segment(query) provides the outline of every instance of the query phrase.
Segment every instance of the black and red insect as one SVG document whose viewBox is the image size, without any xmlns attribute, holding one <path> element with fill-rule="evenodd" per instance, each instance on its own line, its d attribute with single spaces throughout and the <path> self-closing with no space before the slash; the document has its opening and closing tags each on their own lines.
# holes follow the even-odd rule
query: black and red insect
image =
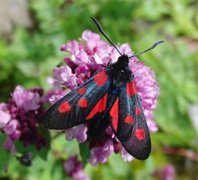
<svg viewBox="0 0 198 180">
<path fill-rule="evenodd" d="M 146 121 L 145 117 L 134 79 L 134 76 L 128 66 L 130 58 L 137 56 L 147 51 L 152 49 L 157 45 L 164 41 L 158 41 L 151 47 L 141 52 L 130 57 L 126 55 L 122 55 L 119 50 L 104 33 L 98 21 L 94 18 L 92 18 L 99 30 L 116 49 L 119 52 L 120 56 L 116 62 L 107 66 L 106 69 L 101 71 L 92 77 L 83 84 L 72 91 L 50 107 L 48 111 L 44 115 L 42 123 L 46 128 L 53 129 L 65 129 L 85 123 L 89 126 L 89 136 L 94 138 L 99 137 L 109 125 L 112 129 L 117 138 L 129 153 L 136 158 L 142 160 L 147 159 L 151 151 L 151 146 L 149 130 Z"/>
</svg>

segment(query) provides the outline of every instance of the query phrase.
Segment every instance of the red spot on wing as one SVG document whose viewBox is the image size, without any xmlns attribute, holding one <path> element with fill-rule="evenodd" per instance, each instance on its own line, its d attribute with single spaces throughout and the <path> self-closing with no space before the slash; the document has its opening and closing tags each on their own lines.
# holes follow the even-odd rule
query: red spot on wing
<svg viewBox="0 0 198 180">
<path fill-rule="evenodd" d="M 129 124 L 133 124 L 134 122 L 134 120 L 132 116 L 131 115 L 127 115 L 124 120 L 125 122 L 125 123 Z"/>
<path fill-rule="evenodd" d="M 97 85 L 100 86 L 104 85 L 107 80 L 108 76 L 106 73 L 106 71 L 102 71 L 100 72 L 94 76 L 94 80 Z"/>
<path fill-rule="evenodd" d="M 134 80 L 128 83 L 127 84 L 127 92 L 128 96 L 133 96 L 138 93 L 137 92 L 137 91 Z"/>
<path fill-rule="evenodd" d="M 145 139 L 145 133 L 144 129 L 136 129 L 135 131 L 135 135 L 138 140 L 142 140 Z"/>
<path fill-rule="evenodd" d="M 78 105 L 83 108 L 86 108 L 88 106 L 88 102 L 87 99 L 83 98 L 78 101 Z"/>
<path fill-rule="evenodd" d="M 84 94 L 86 91 L 86 89 L 82 87 L 82 88 L 79 89 L 78 92 L 80 95 Z"/>
<path fill-rule="evenodd" d="M 140 107 L 136 107 L 135 109 L 135 113 L 136 115 L 140 115 L 141 114 L 141 110 Z"/>
<path fill-rule="evenodd" d="M 86 120 L 92 119 L 97 113 L 101 113 L 101 112 L 105 111 L 106 107 L 107 97 L 107 92 L 98 102 L 91 111 L 86 118 Z"/>
<path fill-rule="evenodd" d="M 110 115 L 112 119 L 112 124 L 115 131 L 117 131 L 118 125 L 118 121 L 119 109 L 118 105 L 119 103 L 119 99 L 117 98 L 112 107 L 110 111 Z"/>
<path fill-rule="evenodd" d="M 60 113 L 64 113 L 67 112 L 71 110 L 71 107 L 67 101 L 63 102 L 58 108 L 58 110 Z"/>
</svg>

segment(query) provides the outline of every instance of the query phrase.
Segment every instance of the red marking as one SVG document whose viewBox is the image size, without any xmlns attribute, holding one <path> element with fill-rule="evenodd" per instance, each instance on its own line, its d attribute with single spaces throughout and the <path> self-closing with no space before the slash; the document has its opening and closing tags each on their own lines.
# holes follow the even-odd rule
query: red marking
<svg viewBox="0 0 198 180">
<path fill-rule="evenodd" d="M 118 112 L 119 108 L 118 106 L 119 102 L 119 99 L 117 98 L 112 107 L 110 111 L 110 115 L 112 119 L 112 124 L 115 131 L 117 131 L 118 125 L 118 118 L 119 110 Z"/>
<path fill-rule="evenodd" d="M 86 91 L 86 89 L 82 87 L 82 88 L 79 89 L 78 92 L 80 95 L 84 94 Z"/>
<path fill-rule="evenodd" d="M 102 71 L 100 72 L 94 76 L 94 80 L 97 85 L 100 86 L 104 85 L 107 80 L 108 77 L 105 71 Z"/>
<path fill-rule="evenodd" d="M 142 140 L 145 139 L 145 133 L 144 129 L 136 129 L 135 132 L 135 136 L 136 136 L 138 140 Z"/>
<path fill-rule="evenodd" d="M 130 124 L 134 123 L 134 120 L 132 116 L 131 115 L 127 115 L 124 120 L 126 122 L 124 123 Z"/>
<path fill-rule="evenodd" d="M 135 112 L 136 115 L 140 115 L 141 113 L 141 109 L 138 107 L 136 107 Z"/>
<path fill-rule="evenodd" d="M 135 84 L 135 83 L 136 82 L 132 81 L 128 83 L 127 84 L 127 92 L 128 96 L 135 96 L 133 95 L 137 94 L 137 90 Z"/>
<path fill-rule="evenodd" d="M 58 107 L 58 111 L 61 113 L 63 113 L 67 112 L 71 110 L 71 108 L 68 102 L 66 101 L 64 102 Z"/>
<path fill-rule="evenodd" d="M 87 99 L 83 98 L 78 101 L 78 105 L 83 108 L 86 108 L 88 106 L 88 102 Z"/>
<path fill-rule="evenodd" d="M 98 102 L 91 111 L 86 118 L 86 120 L 92 119 L 96 114 L 101 112 L 105 111 L 106 107 L 107 96 L 107 92 Z"/>
</svg>

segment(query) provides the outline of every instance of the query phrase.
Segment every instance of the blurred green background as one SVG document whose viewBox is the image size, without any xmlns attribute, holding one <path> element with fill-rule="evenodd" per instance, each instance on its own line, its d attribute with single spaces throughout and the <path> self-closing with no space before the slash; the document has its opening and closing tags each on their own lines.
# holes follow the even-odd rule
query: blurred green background
<svg viewBox="0 0 198 180">
<path fill-rule="evenodd" d="M 165 40 L 166 42 L 152 51 L 141 56 L 139 60 L 142 60 L 155 71 L 157 79 L 159 83 L 161 93 L 155 113 L 156 122 L 160 130 L 152 135 L 153 152 L 149 159 L 143 162 L 135 160 L 130 163 L 125 163 L 119 155 L 113 155 L 107 163 L 96 167 L 86 166 L 86 172 L 94 179 L 102 179 L 106 180 L 117 179 L 162 179 L 158 172 L 168 165 L 172 165 L 175 169 L 175 174 L 174 178 L 181 179 L 198 179 L 198 129 L 190 118 L 188 110 L 191 105 L 198 103 L 198 1 L 194 0 L 147 0 L 143 1 L 139 0 L 103 0 L 99 1 L 93 0 L 30 0 L 32 1 L 0 0 L 0 7 L 0 101 L 7 101 L 15 86 L 19 84 L 29 88 L 35 86 L 43 86 L 46 90 L 50 88 L 46 81 L 47 77 L 52 76 L 52 69 L 62 61 L 65 55 L 59 49 L 61 45 L 69 40 L 78 39 L 83 31 L 87 29 L 98 32 L 90 17 L 94 15 L 101 23 L 105 31 L 111 38 L 113 42 L 122 43 L 128 42 L 135 52 L 145 49 L 158 40 Z M 5 179 L 28 179 L 32 180 L 37 179 L 67 179 L 63 172 L 61 162 L 57 161 L 49 154 L 48 160 L 44 161 L 38 158 L 35 158 L 31 167 L 27 168 L 20 166 L 16 160 L 12 159 L 8 174 L 1 172 L 0 176 Z M 71 146 L 71 143 L 66 143 L 63 136 L 55 140 L 53 148 L 58 149 L 67 146 Z M 71 147 L 66 150 L 70 151 Z"/>
</svg>

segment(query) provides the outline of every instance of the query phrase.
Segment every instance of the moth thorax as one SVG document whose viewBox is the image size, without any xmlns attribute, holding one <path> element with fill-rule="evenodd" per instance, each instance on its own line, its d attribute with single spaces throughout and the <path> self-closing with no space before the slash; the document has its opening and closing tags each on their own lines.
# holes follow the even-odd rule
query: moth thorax
<svg viewBox="0 0 198 180">
<path fill-rule="evenodd" d="M 130 81 L 131 77 L 131 72 L 128 66 L 129 62 L 129 59 L 127 55 L 123 55 L 119 57 L 117 62 L 113 64 L 112 64 L 111 68 L 111 72 L 113 77 L 113 84 L 117 87 L 121 86 L 122 84 Z"/>
</svg>

